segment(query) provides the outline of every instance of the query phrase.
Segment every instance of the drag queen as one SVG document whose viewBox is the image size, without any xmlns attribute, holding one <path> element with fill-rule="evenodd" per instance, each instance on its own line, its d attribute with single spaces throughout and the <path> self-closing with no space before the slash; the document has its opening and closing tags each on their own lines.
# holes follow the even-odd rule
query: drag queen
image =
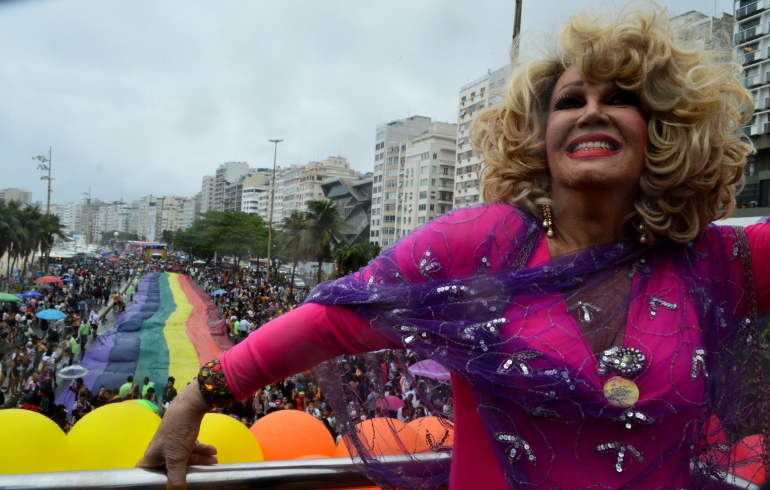
<svg viewBox="0 0 770 490">
<path fill-rule="evenodd" d="M 413 231 L 356 274 L 318 286 L 302 307 L 278 318 L 208 365 L 170 408 L 139 467 L 167 466 L 170 488 L 184 484 L 185 465 L 214 463 L 213 448 L 195 442 L 200 420 L 209 407 L 227 405 L 270 383 L 341 354 L 405 347 L 446 366 L 452 373 L 456 429 L 451 474 L 412 479 L 379 467 L 376 458 L 367 458 L 366 468 L 377 484 L 411 488 L 467 488 L 656 489 L 705 488 L 737 462 L 729 447 L 751 433 L 765 435 L 764 465 L 768 465 L 768 397 L 763 376 L 765 312 L 770 308 L 770 230 L 766 224 L 734 229 L 711 224 L 731 214 L 751 145 L 742 135 L 742 128 L 751 118 L 754 101 L 739 79 L 741 70 L 733 55 L 680 41 L 665 12 L 650 7 L 647 11 L 627 10 L 611 17 L 588 14 L 573 17 L 561 36 L 561 51 L 535 62 L 516 62 L 501 104 L 480 114 L 472 129 L 475 148 L 485 156 L 481 177 L 486 205 L 453 211 Z M 346 394 L 330 385 L 325 392 L 333 399 Z M 337 410 L 340 427 L 348 426 L 345 409 Z"/>
</svg>

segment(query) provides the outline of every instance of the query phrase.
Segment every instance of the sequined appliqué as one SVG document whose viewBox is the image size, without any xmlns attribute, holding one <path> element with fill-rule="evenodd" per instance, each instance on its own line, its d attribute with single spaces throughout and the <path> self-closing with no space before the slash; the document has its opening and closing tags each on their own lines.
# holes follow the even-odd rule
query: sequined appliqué
<svg viewBox="0 0 770 490">
<path fill-rule="evenodd" d="M 617 460 L 615 466 L 616 471 L 621 474 L 624 470 L 624 463 L 626 452 L 629 452 L 640 463 L 644 464 L 644 460 L 643 453 L 633 446 L 629 444 L 625 444 L 619 441 L 617 441 L 599 445 L 595 448 L 602 453 L 617 453 Z"/>
<path fill-rule="evenodd" d="M 528 350 L 513 354 L 498 367 L 497 372 L 499 374 L 506 374 L 513 369 L 524 375 L 530 375 L 533 371 L 531 367 L 525 361 L 542 356 L 541 352 L 533 350 Z"/>
<path fill-rule="evenodd" d="M 597 369 L 600 374 L 604 374 L 616 372 L 624 376 L 633 376 L 639 373 L 642 369 L 646 359 L 643 353 L 639 349 L 632 347 L 616 347 L 604 351 L 601 355 Z"/>
<path fill-rule="evenodd" d="M 529 462 L 534 466 L 536 466 L 536 458 L 530 445 L 525 440 L 518 436 L 506 433 L 498 433 L 494 436 L 496 441 L 506 444 L 508 447 L 506 453 L 510 462 L 515 464 L 521 457 L 521 455 L 525 453 Z"/>
</svg>

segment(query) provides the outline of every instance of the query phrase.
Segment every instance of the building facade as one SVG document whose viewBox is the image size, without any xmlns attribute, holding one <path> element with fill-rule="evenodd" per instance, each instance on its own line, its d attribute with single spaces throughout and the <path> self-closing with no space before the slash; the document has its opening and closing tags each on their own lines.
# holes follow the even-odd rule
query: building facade
<svg viewBox="0 0 770 490">
<path fill-rule="evenodd" d="M 391 245 L 396 240 L 395 221 L 397 217 L 399 175 L 403 173 L 406 157 L 407 143 L 413 138 L 427 132 L 431 125 L 431 119 L 423 116 L 413 116 L 408 118 L 396 120 L 378 125 L 376 129 L 372 195 L 372 222 L 370 228 L 370 241 L 383 247 Z"/>
<path fill-rule="evenodd" d="M 456 152 L 454 207 L 458 208 L 470 206 L 483 201 L 478 171 L 479 165 L 483 158 L 473 150 L 470 138 L 470 126 L 481 110 L 498 105 L 502 100 L 502 94 L 506 83 L 511 71 L 511 64 L 494 71 L 488 70 L 487 74 L 461 87 L 459 95 Z"/>
<path fill-rule="evenodd" d="M 372 189 L 372 174 L 368 174 L 362 178 L 356 180 L 344 178 L 331 178 L 320 185 L 324 198 L 331 200 L 335 203 L 340 215 L 348 226 L 344 234 L 350 244 L 361 239 L 369 241 L 370 232 Z"/>
<path fill-rule="evenodd" d="M 20 202 L 21 204 L 29 206 L 32 205 L 32 192 L 28 190 L 24 189 L 16 188 L 8 188 L 4 189 L 0 189 L 0 200 L 4 200 L 5 202 L 16 201 Z"/>
<path fill-rule="evenodd" d="M 324 200 L 324 194 L 321 184 L 330 179 L 339 178 L 357 180 L 361 177 L 360 173 L 350 168 L 350 164 L 345 157 L 337 156 L 330 156 L 323 160 L 310 162 L 303 166 L 293 166 L 281 172 L 282 185 L 280 189 L 283 205 L 279 215 L 274 209 L 273 222 L 280 222 L 284 216 L 288 216 L 294 211 L 307 212 L 307 202 L 314 200 Z M 278 189 L 276 189 L 276 202 L 278 199 Z"/>
</svg>

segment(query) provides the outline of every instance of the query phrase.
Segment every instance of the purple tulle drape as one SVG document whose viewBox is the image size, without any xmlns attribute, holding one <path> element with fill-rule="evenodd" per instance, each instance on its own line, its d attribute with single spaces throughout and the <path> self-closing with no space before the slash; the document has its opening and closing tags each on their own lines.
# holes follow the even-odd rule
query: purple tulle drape
<svg viewBox="0 0 770 490">
<path fill-rule="evenodd" d="M 711 226 L 692 242 L 680 245 L 661 238 L 650 248 L 630 239 L 588 249 L 528 267 L 530 256 L 543 238 L 539 223 L 527 213 L 507 205 L 491 205 L 456 211 L 430 222 L 385 251 L 360 272 L 316 287 L 307 301 L 350 307 L 376 330 L 426 359 L 434 360 L 471 384 L 478 412 L 510 488 L 532 488 L 540 485 L 581 488 L 588 482 L 600 488 L 649 483 L 651 489 L 678 480 L 704 489 L 712 479 L 721 479 L 730 467 L 747 463 L 730 456 L 729 447 L 745 435 L 764 434 L 768 446 L 768 402 L 764 365 L 766 349 L 759 338 L 767 319 L 758 319 L 751 277 L 749 250 L 742 230 Z M 419 477 L 386 470 L 355 436 L 358 413 L 334 360 L 316 369 L 326 394 L 337 414 L 339 427 L 348 435 L 370 477 L 381 486 L 416 489 L 445 488 L 448 476 L 430 467 Z M 634 346 L 644 355 L 635 378 L 643 397 L 630 409 L 611 405 L 600 389 L 611 371 L 612 348 Z M 560 472 L 578 475 L 562 482 Z"/>
</svg>

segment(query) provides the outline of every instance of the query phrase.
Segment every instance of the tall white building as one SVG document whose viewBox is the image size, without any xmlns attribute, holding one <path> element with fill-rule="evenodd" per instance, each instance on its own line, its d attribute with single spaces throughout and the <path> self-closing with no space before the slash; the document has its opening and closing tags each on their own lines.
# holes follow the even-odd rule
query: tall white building
<svg viewBox="0 0 770 490">
<path fill-rule="evenodd" d="M 399 184 L 397 188 L 397 202 L 394 216 L 388 213 L 382 215 L 381 231 L 388 236 L 392 227 L 396 238 L 407 235 L 414 229 L 440 215 L 453 209 L 453 191 L 455 179 L 455 152 L 457 124 L 434 122 L 430 126 L 428 131 L 410 140 L 406 148 L 406 160 L 399 175 Z M 385 204 L 381 209 L 391 209 L 393 205 Z"/>
<path fill-rule="evenodd" d="M 211 175 L 207 175 L 202 178 L 201 195 L 200 214 L 214 209 L 213 205 L 214 201 L 215 185 L 214 187 L 215 177 Z"/>
<path fill-rule="evenodd" d="M 24 189 L 16 188 L 8 188 L 4 189 L 0 189 L 0 200 L 4 200 L 5 202 L 16 201 L 20 202 L 21 204 L 28 205 L 32 205 L 32 192 L 28 190 Z"/>
<path fill-rule="evenodd" d="M 456 145 L 456 160 L 454 206 L 457 208 L 469 206 L 483 201 L 481 194 L 480 182 L 478 174 L 478 167 L 484 155 L 479 155 L 473 150 L 470 140 L 470 126 L 481 110 L 499 104 L 502 100 L 502 93 L 511 71 L 511 65 L 507 65 L 495 71 L 488 70 L 487 74 L 461 87 L 459 95 L 458 114 L 458 127 Z"/>
<path fill-rule="evenodd" d="M 370 242 L 384 247 L 393 243 L 396 238 L 395 230 L 396 210 L 398 199 L 399 176 L 403 171 L 406 160 L 407 141 L 428 131 L 431 124 L 431 118 L 420 116 L 405 118 L 378 125 L 376 129 L 374 164 L 372 196 L 372 220 L 370 228 Z M 383 226 L 387 217 L 388 226 Z"/>
<path fill-rule="evenodd" d="M 230 202 L 226 196 L 226 188 L 238 182 L 243 176 L 253 172 L 247 162 L 226 162 L 218 167 L 215 173 L 214 184 L 214 191 L 213 200 L 210 201 L 207 210 L 224 211 L 228 206 Z"/>
<path fill-rule="evenodd" d="M 51 214 L 58 216 L 65 235 L 70 236 L 84 234 L 85 226 L 84 220 L 85 204 L 81 202 L 74 202 L 62 204 L 51 204 Z"/>
</svg>

